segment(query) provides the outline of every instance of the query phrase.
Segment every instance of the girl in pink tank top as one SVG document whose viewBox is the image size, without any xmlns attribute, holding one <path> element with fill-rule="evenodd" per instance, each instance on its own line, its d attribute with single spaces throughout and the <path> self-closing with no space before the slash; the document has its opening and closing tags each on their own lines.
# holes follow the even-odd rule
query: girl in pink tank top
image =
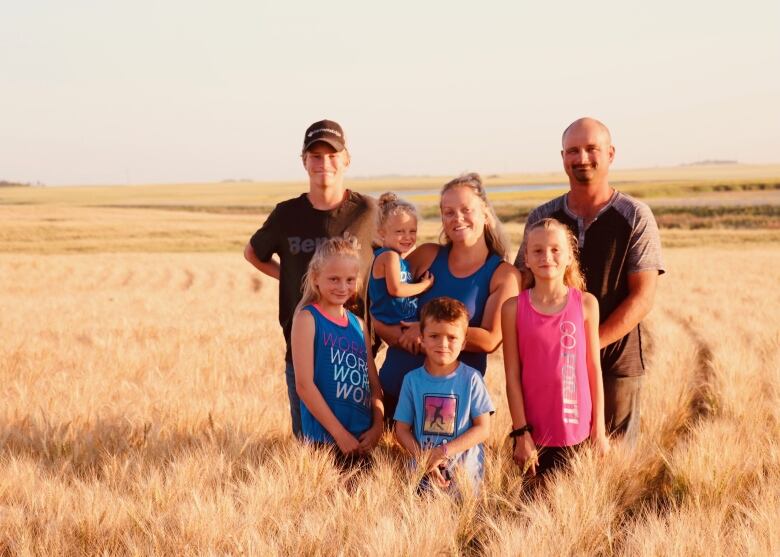
<svg viewBox="0 0 780 557">
<path fill-rule="evenodd" d="M 526 229 L 524 239 L 523 290 L 520 295 L 507 301 L 502 308 L 503 345 L 508 403 L 513 422 L 514 462 L 532 474 L 542 473 L 561 464 L 570 450 L 590 438 L 603 453 L 610 449 L 605 430 L 598 329 L 599 322 L 598 303 L 594 296 L 583 291 L 584 283 L 577 259 L 577 243 L 570 230 L 556 219 L 543 219 Z"/>
</svg>

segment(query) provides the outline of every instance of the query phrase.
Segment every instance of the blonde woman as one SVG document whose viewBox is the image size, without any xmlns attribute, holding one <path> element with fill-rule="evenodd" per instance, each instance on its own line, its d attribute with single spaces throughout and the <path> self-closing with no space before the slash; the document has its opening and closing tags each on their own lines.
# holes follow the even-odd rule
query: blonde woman
<svg viewBox="0 0 780 557">
<path fill-rule="evenodd" d="M 440 207 L 443 230 L 440 243 L 430 243 L 422 245 L 412 252 L 407 259 L 415 278 L 429 272 L 436 277 L 432 287 L 419 296 L 419 306 L 436 297 L 447 296 L 462 301 L 470 315 L 464 350 L 460 360 L 485 375 L 487 355 L 498 348 L 502 341 L 500 314 L 502 303 L 519 293 L 520 276 L 517 270 L 506 261 L 508 247 L 500 223 L 487 199 L 482 180 L 477 173 L 468 173 L 446 183 L 441 192 Z M 418 322 L 403 322 L 397 326 L 388 326 L 375 320 L 374 325 L 378 333 L 390 345 L 380 376 L 385 398 L 385 417 L 392 419 L 404 376 L 411 370 L 421 366 L 424 359 L 421 349 L 420 327 Z"/>
</svg>

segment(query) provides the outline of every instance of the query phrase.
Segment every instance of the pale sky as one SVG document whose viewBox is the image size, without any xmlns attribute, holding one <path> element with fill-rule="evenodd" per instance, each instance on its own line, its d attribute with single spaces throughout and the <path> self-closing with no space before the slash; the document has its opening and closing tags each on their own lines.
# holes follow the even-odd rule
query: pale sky
<svg viewBox="0 0 780 557">
<path fill-rule="evenodd" d="M 305 127 L 322 117 L 336 120 L 344 126 L 353 160 L 348 176 L 403 174 L 453 175 L 468 170 L 489 173 L 559 171 L 560 133 L 570 121 L 584 115 L 597 117 L 610 127 L 617 150 L 616 168 L 674 165 L 705 159 L 733 159 L 748 163 L 780 162 L 780 3 L 776 0 L 530 2 L 521 0 L 473 2 L 406 0 L 383 3 L 356 1 L 303 2 L 170 0 L 152 1 L 19 0 L 0 4 L 0 100 L 0 179 L 50 184 L 159 183 L 251 178 L 256 180 L 305 179 L 299 156 Z"/>
</svg>

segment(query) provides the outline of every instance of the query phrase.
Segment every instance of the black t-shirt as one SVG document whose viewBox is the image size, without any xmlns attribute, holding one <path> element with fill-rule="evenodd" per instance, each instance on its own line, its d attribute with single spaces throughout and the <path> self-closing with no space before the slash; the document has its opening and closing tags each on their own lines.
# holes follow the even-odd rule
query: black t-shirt
<svg viewBox="0 0 780 557">
<path fill-rule="evenodd" d="M 268 262 L 275 253 L 279 258 L 280 266 L 279 297 L 279 322 L 282 327 L 286 343 L 286 360 L 291 363 L 290 336 L 294 311 L 302 296 L 301 287 L 304 274 L 318 244 L 328 238 L 342 235 L 346 232 L 357 237 L 360 243 L 362 287 L 359 293 L 362 302 L 365 298 L 366 277 L 372 257 L 372 244 L 376 223 L 376 204 L 373 199 L 347 190 L 344 202 L 334 210 L 318 210 L 313 207 L 307 194 L 279 203 L 269 215 L 262 227 L 249 240 L 255 254 L 260 261 Z"/>
<path fill-rule="evenodd" d="M 529 215 L 526 227 L 544 218 L 553 218 L 568 226 L 578 240 L 580 253 L 579 262 L 586 281 L 587 291 L 594 295 L 599 302 L 600 322 L 604 322 L 628 295 L 628 274 L 635 272 L 655 270 L 660 274 L 664 273 L 658 229 L 650 208 L 645 204 L 615 190 L 611 199 L 591 223 L 586 225 L 584 219 L 571 212 L 566 203 L 566 195 L 554 199 L 532 211 Z M 618 376 L 640 376 L 644 370 L 640 323 L 625 336 L 601 350 L 602 371 L 605 375 Z M 524 267 L 522 244 L 514 263 L 519 268 Z"/>
</svg>

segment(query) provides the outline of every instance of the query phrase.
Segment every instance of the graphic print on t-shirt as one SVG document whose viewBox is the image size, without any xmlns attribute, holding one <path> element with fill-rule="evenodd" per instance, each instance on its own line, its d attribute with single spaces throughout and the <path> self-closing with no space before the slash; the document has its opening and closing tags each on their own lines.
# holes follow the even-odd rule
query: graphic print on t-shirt
<svg viewBox="0 0 780 557">
<path fill-rule="evenodd" d="M 458 401 L 456 395 L 424 395 L 424 412 L 423 435 L 436 435 L 453 436 L 455 433 Z"/>
</svg>

